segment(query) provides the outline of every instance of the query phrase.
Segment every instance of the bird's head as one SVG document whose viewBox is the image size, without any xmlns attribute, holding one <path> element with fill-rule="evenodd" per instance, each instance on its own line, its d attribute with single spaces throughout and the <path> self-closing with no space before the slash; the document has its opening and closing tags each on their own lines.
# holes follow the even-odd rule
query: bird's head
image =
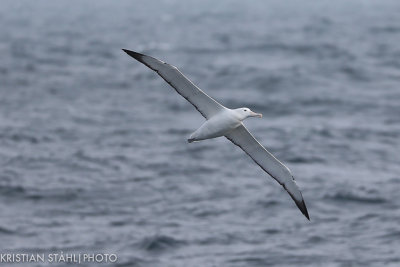
<svg viewBox="0 0 400 267">
<path fill-rule="evenodd" d="M 250 108 L 245 107 L 243 108 L 241 108 L 235 109 L 235 111 L 241 121 L 249 117 L 257 117 L 262 118 L 262 114 L 260 113 L 256 113 L 249 109 Z"/>
</svg>

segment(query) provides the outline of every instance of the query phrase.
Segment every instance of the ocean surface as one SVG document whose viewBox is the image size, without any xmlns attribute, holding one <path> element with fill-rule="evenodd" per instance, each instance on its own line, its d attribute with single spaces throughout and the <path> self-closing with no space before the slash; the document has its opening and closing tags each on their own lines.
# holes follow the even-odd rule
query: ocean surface
<svg viewBox="0 0 400 267">
<path fill-rule="evenodd" d="M 153 1 L 28 1 L 2 0 L 0 11 L 0 253 L 115 253 L 119 261 L 104 266 L 186 267 L 193 266 L 400 266 L 400 2 L 396 0 L 368 1 L 364 0 L 310 1 L 179 1 L 175 0 Z M 186 139 L 205 119 L 156 74 L 124 53 L 122 47 L 152 55 L 176 66 L 204 91 L 228 107 L 235 108 L 246 106 L 264 115 L 262 119 L 247 119 L 245 124 L 258 140 L 290 168 L 302 191 L 312 221 L 306 220 L 284 189 L 259 168 L 245 153 L 224 138 L 188 144 Z M 48 263 L 1 264 L 1 266 L 66 266 L 62 263 Z M 98 266 L 92 262 L 75 266 Z"/>
</svg>

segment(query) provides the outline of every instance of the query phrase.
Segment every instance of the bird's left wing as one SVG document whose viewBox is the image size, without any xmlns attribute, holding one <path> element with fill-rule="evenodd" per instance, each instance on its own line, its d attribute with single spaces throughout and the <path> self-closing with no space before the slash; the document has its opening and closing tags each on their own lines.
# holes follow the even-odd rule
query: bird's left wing
<svg viewBox="0 0 400 267">
<path fill-rule="evenodd" d="M 230 141 L 241 148 L 245 152 L 266 172 L 275 179 L 278 183 L 282 185 L 292 198 L 300 210 L 309 221 L 308 212 L 302 195 L 289 169 L 284 165 L 262 146 L 246 128 L 243 124 L 225 135 Z"/>
<path fill-rule="evenodd" d="M 226 108 L 205 93 L 199 88 L 195 85 L 187 78 L 174 66 L 173 66 L 155 58 L 129 50 L 123 49 L 126 53 L 137 60 L 156 72 L 169 84 L 181 95 L 188 101 L 207 119 L 211 118 L 214 115 Z"/>
</svg>

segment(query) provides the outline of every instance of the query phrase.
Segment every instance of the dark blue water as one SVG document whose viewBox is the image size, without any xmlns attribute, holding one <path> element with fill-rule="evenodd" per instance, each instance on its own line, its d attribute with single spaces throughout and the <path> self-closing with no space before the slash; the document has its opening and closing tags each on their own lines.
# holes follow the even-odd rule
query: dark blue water
<svg viewBox="0 0 400 267">
<path fill-rule="evenodd" d="M 0 7 L 0 253 L 102 252 L 117 253 L 120 266 L 400 266 L 400 87 L 400 2 L 394 1 L 174 1 L 17 1 L 5 0 Z M 239 149 L 223 138 L 187 145 L 186 138 L 204 121 L 199 113 L 155 74 L 122 52 L 122 47 L 149 54 L 175 65 L 210 95 L 231 108 L 246 106 L 264 115 L 263 119 L 247 120 L 246 125 L 259 140 L 291 169 L 303 193 L 312 221 L 307 221 L 284 190 L 257 166 Z"/>
</svg>

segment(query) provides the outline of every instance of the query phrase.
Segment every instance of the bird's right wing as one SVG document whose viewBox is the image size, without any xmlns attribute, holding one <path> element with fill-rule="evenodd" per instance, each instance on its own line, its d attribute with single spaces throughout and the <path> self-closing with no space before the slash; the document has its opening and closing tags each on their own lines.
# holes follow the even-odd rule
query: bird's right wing
<svg viewBox="0 0 400 267">
<path fill-rule="evenodd" d="M 129 50 L 123 49 L 126 53 L 137 60 L 156 72 L 169 84 L 181 95 L 188 101 L 207 119 L 211 118 L 214 115 L 222 111 L 225 107 L 216 101 L 205 93 L 199 88 L 195 85 L 179 71 L 176 67 L 171 65 L 152 57 L 148 56 Z"/>
<path fill-rule="evenodd" d="M 231 142 L 238 146 L 256 162 L 259 166 L 279 183 L 282 185 L 292 198 L 300 210 L 306 217 L 309 220 L 308 212 L 302 195 L 289 169 L 284 165 L 262 146 L 246 128 L 243 124 L 230 132 L 226 136 Z"/>
</svg>

